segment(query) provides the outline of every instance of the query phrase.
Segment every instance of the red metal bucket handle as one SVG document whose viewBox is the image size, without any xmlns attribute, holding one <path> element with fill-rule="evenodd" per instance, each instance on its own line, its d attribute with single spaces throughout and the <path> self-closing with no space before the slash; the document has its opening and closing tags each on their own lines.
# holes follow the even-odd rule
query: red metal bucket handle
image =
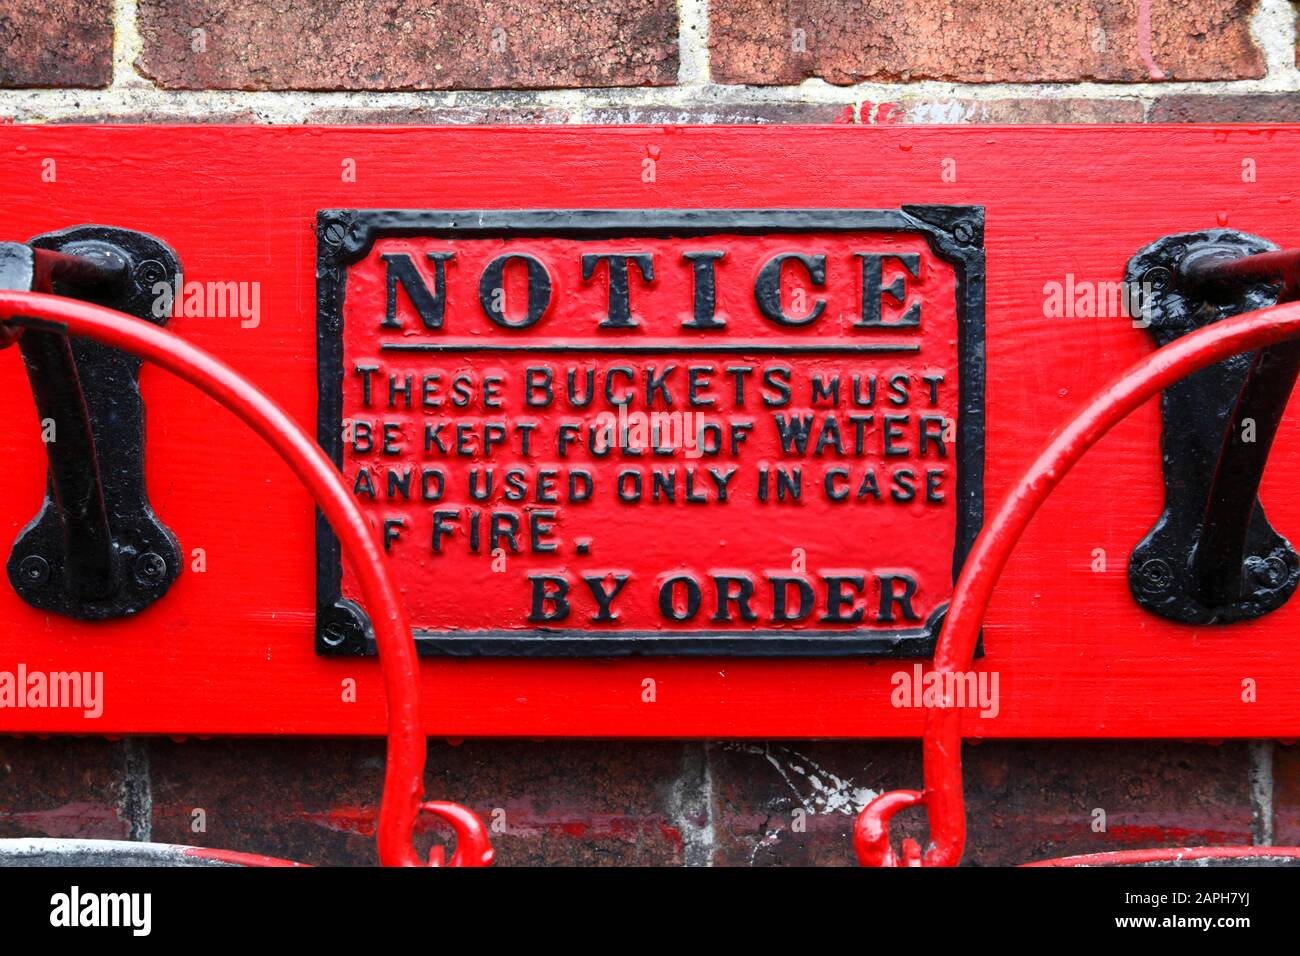
<svg viewBox="0 0 1300 956">
<path fill-rule="evenodd" d="M 421 724 L 417 658 L 405 609 L 390 574 L 382 550 L 332 462 L 292 418 L 248 380 L 216 358 L 166 330 L 114 310 L 56 295 L 0 290 L 0 336 L 0 348 L 13 342 L 21 327 L 38 327 L 87 338 L 155 363 L 209 395 L 244 421 L 281 457 L 310 492 L 337 535 L 356 577 L 374 628 L 387 697 L 388 725 L 386 770 L 378 824 L 378 853 L 382 865 L 423 866 L 413 841 L 416 820 L 421 810 L 444 818 L 456 832 L 456 850 L 447 866 L 486 866 L 494 855 L 481 820 L 472 811 L 453 803 L 422 801 L 426 740 Z M 428 863 L 435 866 L 443 863 L 442 848 L 435 848 Z"/>
<path fill-rule="evenodd" d="M 1011 552 L 1041 504 L 1088 449 L 1130 413 L 1180 379 L 1231 356 L 1300 336 L 1300 303 L 1288 303 L 1219 321 L 1168 344 L 1134 365 L 1098 393 L 1055 435 L 1021 476 L 976 541 L 962 568 L 937 646 L 933 667 L 940 674 L 969 671 L 987 604 Z M 864 866 L 954 866 L 960 861 L 966 838 L 965 808 L 962 788 L 960 708 L 939 705 L 927 711 L 923 739 L 925 791 L 894 791 L 880 795 L 865 807 L 855 824 L 854 841 L 859 861 Z M 924 854 L 914 841 L 905 841 L 901 857 L 894 853 L 889 836 L 889 821 L 901 808 L 924 804 L 929 821 L 931 846 Z M 1169 858 L 1184 851 L 1161 851 Z"/>
</svg>

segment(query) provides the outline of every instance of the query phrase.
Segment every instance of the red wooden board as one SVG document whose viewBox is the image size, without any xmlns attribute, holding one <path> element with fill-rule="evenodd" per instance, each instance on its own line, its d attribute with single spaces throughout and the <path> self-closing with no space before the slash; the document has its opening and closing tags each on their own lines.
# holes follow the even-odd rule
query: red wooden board
<svg viewBox="0 0 1300 956">
<path fill-rule="evenodd" d="M 316 213 L 331 209 L 525 210 L 530 209 L 899 209 L 916 203 L 983 206 L 987 257 L 984 498 L 991 507 L 1057 424 L 1102 384 L 1154 347 L 1125 315 L 1048 314 L 1050 284 L 1115 283 L 1136 250 L 1162 235 L 1227 225 L 1290 247 L 1300 242 L 1292 196 L 1300 155 L 1300 127 L 427 129 L 8 127 L 0 127 L 0 173 L 5 184 L 4 239 L 20 239 L 90 221 L 153 232 L 178 250 L 188 281 L 257 283 L 260 319 L 176 317 L 170 327 L 244 371 L 313 431 L 317 421 Z M 175 532 L 191 562 L 165 599 L 132 619 L 89 626 L 35 611 L 0 585 L 0 672 L 102 671 L 103 713 L 0 707 L 0 729 L 23 732 L 222 734 L 376 734 L 383 729 L 384 698 L 373 658 L 317 656 L 314 644 L 316 557 L 312 505 L 282 464 L 229 416 L 157 369 L 145 369 L 149 489 L 156 510 Z M 1127 557 L 1161 511 L 1159 406 L 1152 402 L 1101 443 L 1045 506 L 1006 572 L 988 618 L 980 669 L 999 679 L 998 716 L 968 718 L 971 736 L 1294 736 L 1300 733 L 1300 646 L 1295 640 L 1300 600 L 1256 621 L 1217 628 L 1175 625 L 1139 609 L 1127 588 Z M 916 736 L 924 712 L 893 705 L 894 675 L 912 665 L 894 659 L 658 657 L 576 659 L 433 658 L 422 661 L 427 730 L 442 735 L 761 736 Z M 28 387 L 14 352 L 0 366 L 12 422 L 0 439 L 0 540 L 11 541 L 40 505 L 45 464 Z M 833 559 L 848 568 L 876 566 L 839 527 L 826 538 L 821 515 L 802 527 L 755 512 L 727 552 L 737 568 L 758 572 L 801 545 L 812 569 Z M 410 594 L 419 624 L 459 627 L 518 620 L 517 608 L 477 564 L 438 577 Z M 1300 538 L 1300 464 L 1294 410 L 1284 422 L 1260 496 L 1280 533 Z M 718 530 L 706 520 L 687 524 L 669 562 L 698 545 L 701 569 L 719 559 Z M 920 537 L 891 544 L 921 562 L 943 547 Z"/>
</svg>

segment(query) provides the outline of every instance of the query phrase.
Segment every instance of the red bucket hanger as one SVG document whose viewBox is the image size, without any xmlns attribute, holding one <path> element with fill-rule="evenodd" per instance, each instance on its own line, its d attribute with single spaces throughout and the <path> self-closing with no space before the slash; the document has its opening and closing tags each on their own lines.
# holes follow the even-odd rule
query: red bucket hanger
<svg viewBox="0 0 1300 956">
<path fill-rule="evenodd" d="M 426 866 L 413 843 L 418 814 L 428 812 L 448 822 L 456 833 L 456 850 L 448 861 L 441 846 L 433 849 L 426 865 L 487 866 L 494 856 L 484 826 L 476 814 L 457 803 L 422 800 L 427 741 L 421 725 L 417 658 L 408 619 L 379 545 L 335 467 L 317 445 L 278 405 L 228 365 L 170 332 L 120 312 L 81 301 L 43 293 L 0 291 L 0 347 L 12 345 L 27 328 L 88 338 L 155 363 L 204 392 L 238 416 L 272 447 L 310 492 L 337 535 L 356 577 L 375 632 L 388 703 L 387 759 L 377 834 L 379 860 L 385 866 Z M 249 865 L 286 865 L 286 861 L 240 853 L 185 847 L 179 853 L 197 859 Z"/>
<path fill-rule="evenodd" d="M 1136 364 L 1102 390 L 1056 434 L 1019 479 L 977 539 L 961 571 L 934 657 L 934 670 L 941 674 L 969 671 L 988 602 L 1011 553 L 1040 505 L 1089 448 L 1127 415 L 1177 381 L 1232 356 L 1284 342 L 1300 350 L 1300 303 L 1290 302 L 1216 322 L 1164 346 Z M 967 836 L 961 765 L 961 709 L 942 705 L 927 711 L 923 737 L 924 791 L 902 790 L 883 793 L 866 806 L 855 823 L 854 842 L 859 862 L 865 866 L 956 866 L 960 861 Z M 1300 848 L 1248 846 L 1131 850 L 1056 859 L 1030 865 L 1043 866 L 1160 864 L 1187 861 L 1296 862 Z M 926 809 L 931 844 L 924 852 L 915 840 L 905 839 L 898 855 L 891 844 L 889 822 L 899 810 L 920 805 Z"/>
</svg>

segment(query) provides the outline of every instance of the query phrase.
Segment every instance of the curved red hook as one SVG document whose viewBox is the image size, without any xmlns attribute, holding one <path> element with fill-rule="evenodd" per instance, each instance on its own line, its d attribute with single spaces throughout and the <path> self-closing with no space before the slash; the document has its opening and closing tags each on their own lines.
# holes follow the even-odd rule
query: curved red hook
<svg viewBox="0 0 1300 956">
<path fill-rule="evenodd" d="M 490 865 L 495 855 L 482 822 L 476 814 L 459 804 L 441 801 L 421 803 L 421 810 L 437 815 L 449 823 L 455 832 L 456 848 L 449 862 L 444 863 L 445 852 L 443 846 L 434 847 L 430 855 L 430 866 L 467 867 L 481 867 Z"/>
<path fill-rule="evenodd" d="M 333 463 L 293 419 L 253 384 L 212 355 L 168 331 L 137 318 L 93 304 L 46 294 L 0 290 L 0 321 L 11 325 L 0 329 L 0 347 L 13 343 L 12 327 L 40 327 L 88 338 L 154 363 L 196 387 L 233 412 L 270 445 L 308 489 L 334 530 L 354 572 L 373 624 L 387 696 L 388 724 L 387 758 L 377 840 L 382 865 L 423 865 L 413 843 L 415 823 L 421 805 L 426 744 L 421 722 L 417 658 L 406 613 L 379 544 Z M 485 865 L 492 857 L 482 825 L 471 811 L 455 805 L 433 803 L 444 816 L 453 812 L 459 839 L 464 828 L 467 850 L 453 855 L 453 865 Z"/>
<path fill-rule="evenodd" d="M 920 791 L 903 790 L 884 793 L 867 805 L 857 818 L 854 830 L 854 842 L 860 866 L 872 867 L 921 866 L 921 848 L 913 839 L 904 840 L 902 862 L 895 854 L 890 840 L 889 823 L 894 814 L 903 809 L 924 803 L 924 796 Z"/>
<path fill-rule="evenodd" d="M 1288 303 L 1222 320 L 1189 334 L 1161 348 L 1135 364 L 1095 395 L 1048 443 L 1020 477 L 975 542 L 959 576 L 935 654 L 934 669 L 941 674 L 969 670 L 987 605 L 1011 552 L 1041 504 L 1086 451 L 1122 419 L 1176 381 L 1231 356 L 1300 336 L 1300 303 Z M 956 866 L 965 847 L 965 813 L 962 789 L 960 709 L 940 706 L 927 711 L 923 738 L 925 790 L 918 797 L 915 791 L 896 791 L 880 795 L 863 809 L 855 829 L 855 847 L 863 865 L 890 866 L 913 865 L 905 853 L 901 863 L 889 846 L 888 820 L 902 807 L 923 803 L 928 813 L 932 846 L 919 863 L 928 866 Z"/>
</svg>

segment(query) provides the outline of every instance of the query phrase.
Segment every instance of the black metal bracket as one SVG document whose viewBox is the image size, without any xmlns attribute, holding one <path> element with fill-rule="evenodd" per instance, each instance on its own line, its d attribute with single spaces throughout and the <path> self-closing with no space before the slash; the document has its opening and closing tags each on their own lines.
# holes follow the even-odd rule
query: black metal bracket
<svg viewBox="0 0 1300 956">
<path fill-rule="evenodd" d="M 88 340 L 71 340 L 59 328 L 34 322 L 23 330 L 18 342 L 34 396 L 48 459 L 47 491 L 41 510 L 17 537 L 6 566 L 11 584 L 21 598 L 34 607 L 83 620 L 111 619 L 136 613 L 163 596 L 181 571 L 180 547 L 173 533 L 155 516 L 148 499 L 144 475 L 144 405 L 138 387 L 140 359 Z M 0 243 L 0 287 L 57 294 L 93 302 L 163 326 L 169 310 L 156 305 L 169 302 L 181 274 L 176 254 L 160 240 L 138 232 L 90 224 L 39 236 L 28 243 Z"/>
<path fill-rule="evenodd" d="M 1185 378 L 1164 391 L 1162 399 L 1162 463 L 1165 493 L 1164 511 L 1151 531 L 1133 550 L 1129 564 L 1129 584 L 1137 604 L 1167 619 L 1194 624 L 1226 623 L 1257 618 L 1283 605 L 1300 584 L 1300 558 L 1290 543 L 1273 529 L 1256 494 L 1271 445 L 1300 368 L 1300 345 L 1287 343 L 1234 357 Z M 1143 248 L 1129 261 L 1126 276 L 1134 319 L 1161 346 L 1219 319 L 1268 306 L 1293 297 L 1296 253 L 1282 253 L 1264 239 L 1225 228 L 1165 237 Z"/>
</svg>

